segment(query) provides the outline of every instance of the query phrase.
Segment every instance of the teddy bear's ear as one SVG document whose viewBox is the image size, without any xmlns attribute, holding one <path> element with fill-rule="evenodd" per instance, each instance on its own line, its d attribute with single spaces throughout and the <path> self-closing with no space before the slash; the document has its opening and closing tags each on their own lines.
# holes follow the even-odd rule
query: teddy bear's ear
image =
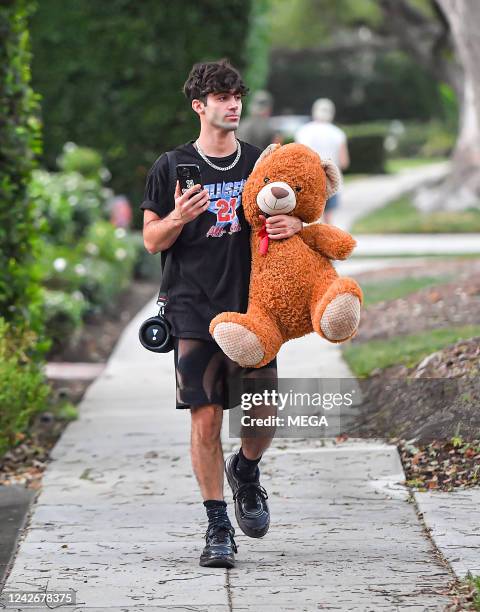
<svg viewBox="0 0 480 612">
<path fill-rule="evenodd" d="M 255 164 L 254 167 L 255 168 L 257 164 L 274 151 L 281 146 L 279 143 L 272 143 L 265 148 L 260 155 Z"/>
<path fill-rule="evenodd" d="M 322 167 L 326 175 L 327 189 L 327 197 L 329 198 L 335 194 L 339 189 L 341 185 L 342 180 L 340 171 L 333 161 L 330 159 L 322 160 Z"/>
</svg>

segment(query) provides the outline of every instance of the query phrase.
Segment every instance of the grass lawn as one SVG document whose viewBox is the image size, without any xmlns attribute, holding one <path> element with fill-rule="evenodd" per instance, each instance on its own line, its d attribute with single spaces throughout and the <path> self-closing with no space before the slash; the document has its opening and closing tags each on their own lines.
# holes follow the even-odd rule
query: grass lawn
<svg viewBox="0 0 480 612">
<path fill-rule="evenodd" d="M 421 213 L 414 207 L 409 196 L 404 196 L 374 211 L 359 219 L 355 222 L 351 231 L 352 234 L 378 234 L 401 233 L 465 233 L 480 232 L 480 210 L 472 209 L 456 212 L 443 212 Z"/>
<path fill-rule="evenodd" d="M 434 163 L 442 162 L 447 160 L 447 158 L 437 157 L 439 158 L 431 158 L 414 157 L 410 158 L 404 158 L 388 159 L 386 163 L 386 169 L 388 173 L 395 173 L 407 169 L 414 168 Z"/>
<path fill-rule="evenodd" d="M 401 364 L 411 367 L 428 355 L 460 340 L 480 336 L 480 326 L 471 325 L 467 326 L 431 330 L 417 334 L 395 337 L 389 340 L 374 340 L 357 344 L 351 343 L 343 347 L 343 355 L 355 376 L 367 376 L 376 368 L 385 368 L 392 365 Z"/>
<path fill-rule="evenodd" d="M 383 301 L 397 299 L 424 288 L 433 286 L 447 282 L 454 276 L 452 275 L 440 275 L 436 276 L 408 277 L 403 278 L 385 280 L 374 282 L 362 282 L 361 285 L 364 295 L 364 307 Z"/>
<path fill-rule="evenodd" d="M 365 174 L 361 174 L 358 173 L 354 174 L 346 174 L 343 176 L 343 180 L 344 184 L 347 184 L 353 181 L 366 178 L 369 178 L 373 175 Z"/>
<path fill-rule="evenodd" d="M 473 610 L 480 611 L 480 575 L 473 576 L 469 571 L 467 575 L 462 581 L 472 588 L 472 602 L 474 606 Z"/>
</svg>

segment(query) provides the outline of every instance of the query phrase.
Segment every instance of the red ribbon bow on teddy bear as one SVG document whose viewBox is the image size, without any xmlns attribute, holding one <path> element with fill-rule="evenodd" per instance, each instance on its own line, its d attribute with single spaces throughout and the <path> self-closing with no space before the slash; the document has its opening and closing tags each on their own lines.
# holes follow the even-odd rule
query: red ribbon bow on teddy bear
<svg viewBox="0 0 480 612">
<path fill-rule="evenodd" d="M 259 250 L 261 255 L 266 255 L 268 249 L 269 239 L 266 228 L 266 219 L 264 216 L 262 220 L 262 225 L 261 229 L 257 233 L 260 239 Z"/>
</svg>

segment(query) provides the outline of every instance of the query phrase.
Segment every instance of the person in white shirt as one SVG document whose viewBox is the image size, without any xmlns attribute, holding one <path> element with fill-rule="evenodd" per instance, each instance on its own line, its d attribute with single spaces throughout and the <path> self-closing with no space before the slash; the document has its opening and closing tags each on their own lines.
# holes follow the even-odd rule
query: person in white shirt
<svg viewBox="0 0 480 612">
<path fill-rule="evenodd" d="M 312 120 L 299 128 L 295 136 L 295 141 L 310 147 L 319 154 L 322 159 L 331 158 L 338 167 L 342 170 L 346 169 L 350 162 L 346 133 L 332 123 L 335 115 L 335 106 L 333 102 L 326 98 L 320 98 L 315 101 L 312 107 Z M 333 211 L 339 204 L 339 196 L 338 193 L 327 200 L 324 213 L 324 219 L 326 223 L 331 223 Z"/>
</svg>

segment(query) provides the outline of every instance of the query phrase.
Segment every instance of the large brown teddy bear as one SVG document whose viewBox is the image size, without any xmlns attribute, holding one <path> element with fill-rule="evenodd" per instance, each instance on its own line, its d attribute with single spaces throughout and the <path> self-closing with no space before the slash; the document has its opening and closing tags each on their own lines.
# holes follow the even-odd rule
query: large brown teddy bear
<svg viewBox="0 0 480 612">
<path fill-rule="evenodd" d="M 242 201 L 246 220 L 252 226 L 251 240 L 252 262 L 247 313 L 223 312 L 213 318 L 209 327 L 209 332 L 228 357 L 244 367 L 261 367 L 273 359 L 284 342 L 314 331 L 331 342 L 343 342 L 354 335 L 358 327 L 363 296 L 359 285 L 351 278 L 339 277 L 330 259 L 347 259 L 357 242 L 347 233 L 333 226 L 313 222 L 321 217 L 327 200 L 340 186 L 340 173 L 331 160 L 321 160 L 319 155 L 310 148 L 300 144 L 272 145 L 259 159 L 244 187 Z M 291 214 L 310 224 L 288 239 L 269 240 L 259 214 Z"/>
</svg>

